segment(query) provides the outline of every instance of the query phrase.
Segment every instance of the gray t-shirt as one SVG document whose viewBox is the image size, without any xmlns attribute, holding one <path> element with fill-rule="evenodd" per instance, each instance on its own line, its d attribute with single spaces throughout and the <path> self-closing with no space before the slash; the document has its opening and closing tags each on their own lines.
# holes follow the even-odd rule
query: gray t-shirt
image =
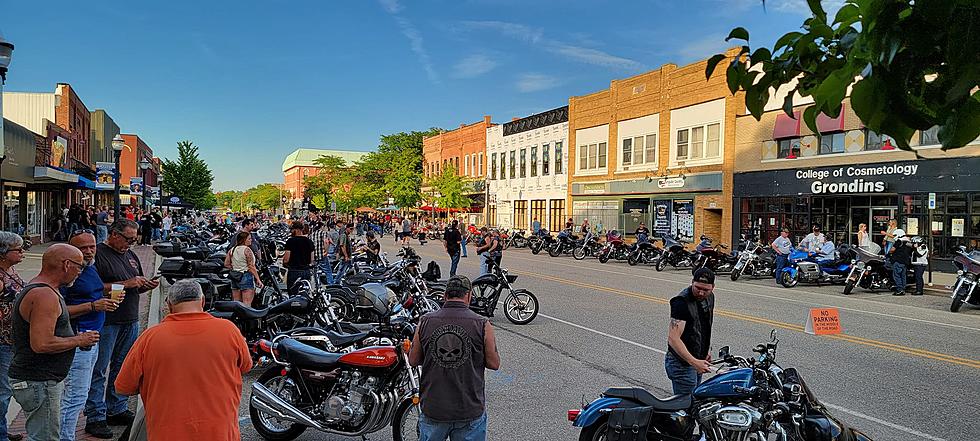
<svg viewBox="0 0 980 441">
<path fill-rule="evenodd" d="M 328 230 L 327 235 L 331 241 L 331 245 L 327 251 L 328 255 L 332 256 L 336 255 L 337 249 L 337 245 L 339 244 L 340 234 L 336 228 L 332 228 Z"/>
<path fill-rule="evenodd" d="M 143 272 L 140 261 L 133 251 L 129 250 L 125 253 L 120 253 L 103 242 L 97 246 L 95 263 L 97 272 L 104 283 L 118 283 L 138 276 L 142 276 Z M 140 288 L 130 288 L 125 290 L 125 297 L 117 310 L 112 312 L 106 312 L 105 324 L 124 324 L 138 321 L 138 316 L 140 297 Z"/>
<path fill-rule="evenodd" d="M 411 227 L 412 225 L 410 220 L 409 219 L 405 219 L 402 223 L 402 229 L 403 233 L 410 233 L 411 231 Z"/>
</svg>

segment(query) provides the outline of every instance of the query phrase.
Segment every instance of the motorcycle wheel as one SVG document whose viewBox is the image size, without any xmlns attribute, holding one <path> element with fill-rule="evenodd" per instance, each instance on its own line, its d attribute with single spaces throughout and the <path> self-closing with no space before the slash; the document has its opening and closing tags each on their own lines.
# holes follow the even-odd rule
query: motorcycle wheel
<svg viewBox="0 0 980 441">
<path fill-rule="evenodd" d="M 573 258 L 577 260 L 583 260 L 586 256 L 587 255 L 586 250 L 584 246 L 580 246 L 573 249 L 572 254 Z"/>
<path fill-rule="evenodd" d="M 530 249 L 531 247 L 532 254 L 536 255 L 540 253 L 542 247 L 543 242 L 536 242 L 535 244 L 531 245 Z"/>
<path fill-rule="evenodd" d="M 527 240 L 525 239 L 515 239 L 514 243 L 514 247 L 517 248 L 523 248 L 527 247 Z"/>
<path fill-rule="evenodd" d="M 505 241 L 502 241 L 502 250 L 505 250 L 509 248 L 510 244 L 511 241 L 507 240 L 503 240 Z"/>
<path fill-rule="evenodd" d="M 392 420 L 392 435 L 393 441 L 400 441 L 417 440 L 421 439 L 418 427 L 420 412 L 419 406 L 413 404 L 411 400 L 405 400 L 398 408 Z"/>
<path fill-rule="evenodd" d="M 845 285 L 843 291 L 844 296 L 845 295 L 849 295 L 852 291 L 855 285 L 853 281 L 849 280 L 845 283 Z"/>
<path fill-rule="evenodd" d="M 796 286 L 799 282 L 800 278 L 799 272 L 797 272 L 795 276 L 791 275 L 787 270 L 781 273 L 779 278 L 779 282 L 783 287 L 788 288 L 792 288 Z"/>
<path fill-rule="evenodd" d="M 630 266 L 635 266 L 638 264 L 639 258 L 639 252 L 638 251 L 632 253 L 628 256 L 627 261 Z"/>
<path fill-rule="evenodd" d="M 732 281 L 736 281 L 740 278 L 741 274 L 741 270 L 736 269 L 734 270 L 733 270 L 730 276 L 730 278 Z"/>
<path fill-rule="evenodd" d="M 597 256 L 598 260 L 602 263 L 607 263 L 610 257 L 609 255 L 610 253 L 607 249 L 607 251 L 602 252 Z"/>
<path fill-rule="evenodd" d="M 656 270 L 659 272 L 664 270 L 668 262 L 668 258 L 667 254 L 663 254 L 659 260 L 657 262 L 656 266 Z"/>
<path fill-rule="evenodd" d="M 284 425 L 279 427 L 268 427 L 276 417 L 261 412 L 249 403 L 249 415 L 253 426 L 260 436 L 267 440 L 282 441 L 289 441 L 295 439 L 305 431 L 307 427 L 301 424 L 284 422 Z M 272 366 L 263 373 L 256 381 L 274 391 L 279 390 L 278 383 L 285 377 L 281 376 L 282 367 L 278 366 Z M 289 401 L 291 400 L 287 397 L 281 397 Z"/>
<path fill-rule="evenodd" d="M 538 315 L 538 300 L 531 292 L 522 289 L 509 292 L 503 303 L 504 313 L 506 318 L 514 324 L 523 325 L 531 322 Z"/>
<path fill-rule="evenodd" d="M 560 244 L 556 244 L 550 247 L 549 246 L 548 252 L 551 257 L 556 257 L 560 256 L 561 252 L 560 251 Z"/>
<path fill-rule="evenodd" d="M 950 307 L 950 312 L 958 312 L 965 301 L 968 292 L 968 288 L 965 284 L 961 284 L 958 290 L 954 293 Z"/>
<path fill-rule="evenodd" d="M 607 421 L 607 416 L 603 415 L 594 423 L 588 427 L 584 427 L 580 433 L 579 441 L 603 441 L 606 439 Z"/>
</svg>

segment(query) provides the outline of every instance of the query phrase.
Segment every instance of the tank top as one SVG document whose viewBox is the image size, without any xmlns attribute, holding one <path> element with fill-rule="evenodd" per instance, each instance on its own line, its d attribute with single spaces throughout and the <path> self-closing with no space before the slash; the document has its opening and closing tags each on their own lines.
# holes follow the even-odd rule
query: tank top
<svg viewBox="0 0 980 441">
<path fill-rule="evenodd" d="M 487 319 L 471 311 L 465 303 L 454 301 L 447 301 L 442 309 L 424 315 L 419 326 L 420 343 L 423 349 L 422 376 L 420 384 L 422 412 L 430 419 L 441 422 L 458 422 L 471 421 L 482 416 L 485 410 L 485 368 L 484 327 Z"/>
<path fill-rule="evenodd" d="M 870 235 L 866 231 L 863 236 L 860 239 L 858 246 L 863 248 L 866 249 L 870 249 L 871 242 Z"/>
<path fill-rule="evenodd" d="M 231 261 L 233 270 L 243 272 L 248 272 L 248 266 L 247 259 L 246 255 L 249 248 L 245 246 L 235 246 L 232 251 L 232 257 Z"/>
<path fill-rule="evenodd" d="M 62 381 L 66 378 L 74 358 L 75 350 L 71 349 L 59 353 L 45 354 L 33 352 L 30 341 L 30 324 L 21 316 L 20 307 L 23 299 L 30 290 L 40 287 L 45 287 L 53 290 L 49 285 L 38 283 L 26 285 L 18 295 L 14 303 L 12 337 L 14 344 L 14 354 L 9 370 L 10 379 L 34 381 Z M 63 298 L 58 291 L 54 290 L 58 294 L 62 314 L 57 319 L 54 335 L 58 337 L 72 337 L 76 335 L 70 324 L 70 319 L 67 307 Z"/>
</svg>

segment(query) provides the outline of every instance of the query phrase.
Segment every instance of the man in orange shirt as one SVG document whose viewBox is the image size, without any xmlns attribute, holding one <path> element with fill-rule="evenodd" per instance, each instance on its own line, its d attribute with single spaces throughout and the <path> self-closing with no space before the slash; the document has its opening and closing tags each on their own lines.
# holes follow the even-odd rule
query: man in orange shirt
<svg viewBox="0 0 980 441">
<path fill-rule="evenodd" d="M 137 339 L 125 360 L 115 382 L 116 392 L 126 395 L 140 394 L 145 404 L 148 440 L 240 440 L 238 413 L 242 389 L 242 376 L 252 368 L 252 361 L 243 336 L 231 322 L 216 318 L 203 311 L 204 297 L 199 284 L 191 278 L 175 283 L 168 291 L 166 300 L 171 312 L 159 325 L 149 328 Z"/>
</svg>

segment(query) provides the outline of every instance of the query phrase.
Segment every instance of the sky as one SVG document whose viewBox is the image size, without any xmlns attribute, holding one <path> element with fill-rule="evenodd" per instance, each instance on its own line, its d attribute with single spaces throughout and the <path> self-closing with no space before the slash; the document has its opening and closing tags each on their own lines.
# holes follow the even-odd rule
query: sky
<svg viewBox="0 0 980 441">
<path fill-rule="evenodd" d="M 666 63 L 685 64 L 709 57 L 733 45 L 723 40 L 734 26 L 748 28 L 753 46 L 770 45 L 782 34 L 799 28 L 807 13 L 806 0 L 767 0 L 764 11 L 761 0 L 644 0 L 614 1 L 490 0 L 208 0 L 128 1 L 0 0 L 0 33 L 15 46 L 5 91 L 51 92 L 58 82 L 70 83 L 90 110 L 105 108 L 125 133 L 137 133 L 161 157 L 175 158 L 177 141 L 192 140 L 215 173 L 214 190 L 246 189 L 262 182 L 282 182 L 281 164 L 286 155 L 298 147 L 355 150 L 373 150 L 382 134 L 438 127 L 450 129 L 491 116 L 496 123 L 566 105 L 568 98 L 608 88 L 610 81 L 656 69 Z"/>
</svg>

